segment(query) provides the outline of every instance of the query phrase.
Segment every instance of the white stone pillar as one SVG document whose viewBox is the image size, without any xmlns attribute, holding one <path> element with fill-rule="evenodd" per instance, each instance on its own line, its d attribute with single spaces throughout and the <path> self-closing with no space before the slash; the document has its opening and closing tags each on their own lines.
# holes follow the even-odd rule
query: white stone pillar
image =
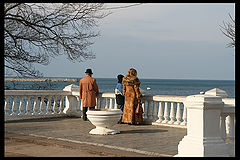
<svg viewBox="0 0 240 160">
<path fill-rule="evenodd" d="M 221 137 L 220 127 L 220 118 L 221 110 L 224 106 L 224 104 L 221 97 L 212 95 L 206 95 L 200 94 L 202 95 L 194 95 L 186 97 L 187 117 L 187 134 L 180 142 L 178 146 L 178 154 L 175 156 L 178 157 L 229 157 L 228 151 L 228 147 L 224 141 Z"/>
<path fill-rule="evenodd" d="M 77 111 L 77 107 L 79 105 L 76 103 L 79 103 L 76 96 L 71 95 L 67 95 L 69 96 L 66 96 L 66 106 L 63 111 L 63 113 L 67 114 L 68 116 L 81 117 L 81 111 Z M 79 91 L 79 87 L 76 85 L 72 84 L 67 86 L 62 90 L 67 91 L 71 91 L 69 92 L 75 91 Z"/>
</svg>

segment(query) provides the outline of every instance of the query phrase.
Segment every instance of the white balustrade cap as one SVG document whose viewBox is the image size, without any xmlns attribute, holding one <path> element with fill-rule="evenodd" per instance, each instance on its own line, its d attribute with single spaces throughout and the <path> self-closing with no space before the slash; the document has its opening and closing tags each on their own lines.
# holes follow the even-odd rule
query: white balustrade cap
<svg viewBox="0 0 240 160">
<path fill-rule="evenodd" d="M 79 91 L 79 86 L 72 84 L 71 84 L 67 86 L 62 90 L 67 91 Z"/>
<path fill-rule="evenodd" d="M 226 91 L 222 90 L 218 88 L 214 88 L 214 89 L 209 90 L 205 92 L 205 94 L 210 95 L 216 96 L 220 96 L 220 97 L 224 98 L 228 97 L 228 93 L 227 95 Z"/>
</svg>

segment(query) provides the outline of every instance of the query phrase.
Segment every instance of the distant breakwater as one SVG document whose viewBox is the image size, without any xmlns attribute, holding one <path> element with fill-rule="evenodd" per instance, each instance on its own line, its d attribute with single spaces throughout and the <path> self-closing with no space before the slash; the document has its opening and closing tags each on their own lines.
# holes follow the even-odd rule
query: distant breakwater
<svg viewBox="0 0 240 160">
<path fill-rule="evenodd" d="M 56 82 L 60 81 L 67 82 L 77 82 L 77 79 L 63 78 L 4 78 L 4 81 L 32 81 L 47 82 Z"/>
</svg>

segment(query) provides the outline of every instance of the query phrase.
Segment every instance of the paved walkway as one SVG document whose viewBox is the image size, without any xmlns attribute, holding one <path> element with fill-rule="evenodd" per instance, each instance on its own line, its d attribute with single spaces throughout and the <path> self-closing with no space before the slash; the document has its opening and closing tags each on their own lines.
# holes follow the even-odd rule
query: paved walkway
<svg viewBox="0 0 240 160">
<path fill-rule="evenodd" d="M 26 120 L 7 122 L 5 124 L 5 158 L 10 156 L 14 157 L 18 156 L 29 157 L 85 157 L 167 157 L 176 155 L 177 153 L 178 144 L 186 134 L 186 129 L 149 125 L 136 125 L 118 124 L 114 125 L 114 128 L 120 131 L 120 134 L 110 135 L 90 135 L 89 131 L 96 127 L 88 121 L 84 121 L 79 118 L 44 118 L 46 119 Z"/>
</svg>

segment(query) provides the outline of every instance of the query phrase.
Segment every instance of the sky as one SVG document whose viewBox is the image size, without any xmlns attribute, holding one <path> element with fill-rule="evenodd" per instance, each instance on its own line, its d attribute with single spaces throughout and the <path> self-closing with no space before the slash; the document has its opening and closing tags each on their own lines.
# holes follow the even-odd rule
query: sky
<svg viewBox="0 0 240 160">
<path fill-rule="evenodd" d="M 50 64 L 46 66 L 37 65 L 37 69 L 47 77 L 84 77 L 86 68 L 92 68 L 94 78 L 115 78 L 119 74 L 125 75 L 130 68 L 136 68 L 139 78 L 150 79 L 191 79 L 214 80 L 235 80 L 235 48 L 228 48 L 227 45 L 230 41 L 220 30 L 220 25 L 223 25 L 223 21 L 230 21 L 229 12 L 235 20 L 235 3 L 146 3 L 136 6 L 122 9 L 112 10 L 112 14 L 99 21 L 98 31 L 100 31 L 101 36 L 96 38 L 94 43 L 90 49 L 96 53 L 96 59 L 90 60 L 83 62 L 70 62 L 64 55 L 51 60 Z M 118 4 L 107 4 L 112 6 L 129 5 L 132 3 Z"/>
</svg>

